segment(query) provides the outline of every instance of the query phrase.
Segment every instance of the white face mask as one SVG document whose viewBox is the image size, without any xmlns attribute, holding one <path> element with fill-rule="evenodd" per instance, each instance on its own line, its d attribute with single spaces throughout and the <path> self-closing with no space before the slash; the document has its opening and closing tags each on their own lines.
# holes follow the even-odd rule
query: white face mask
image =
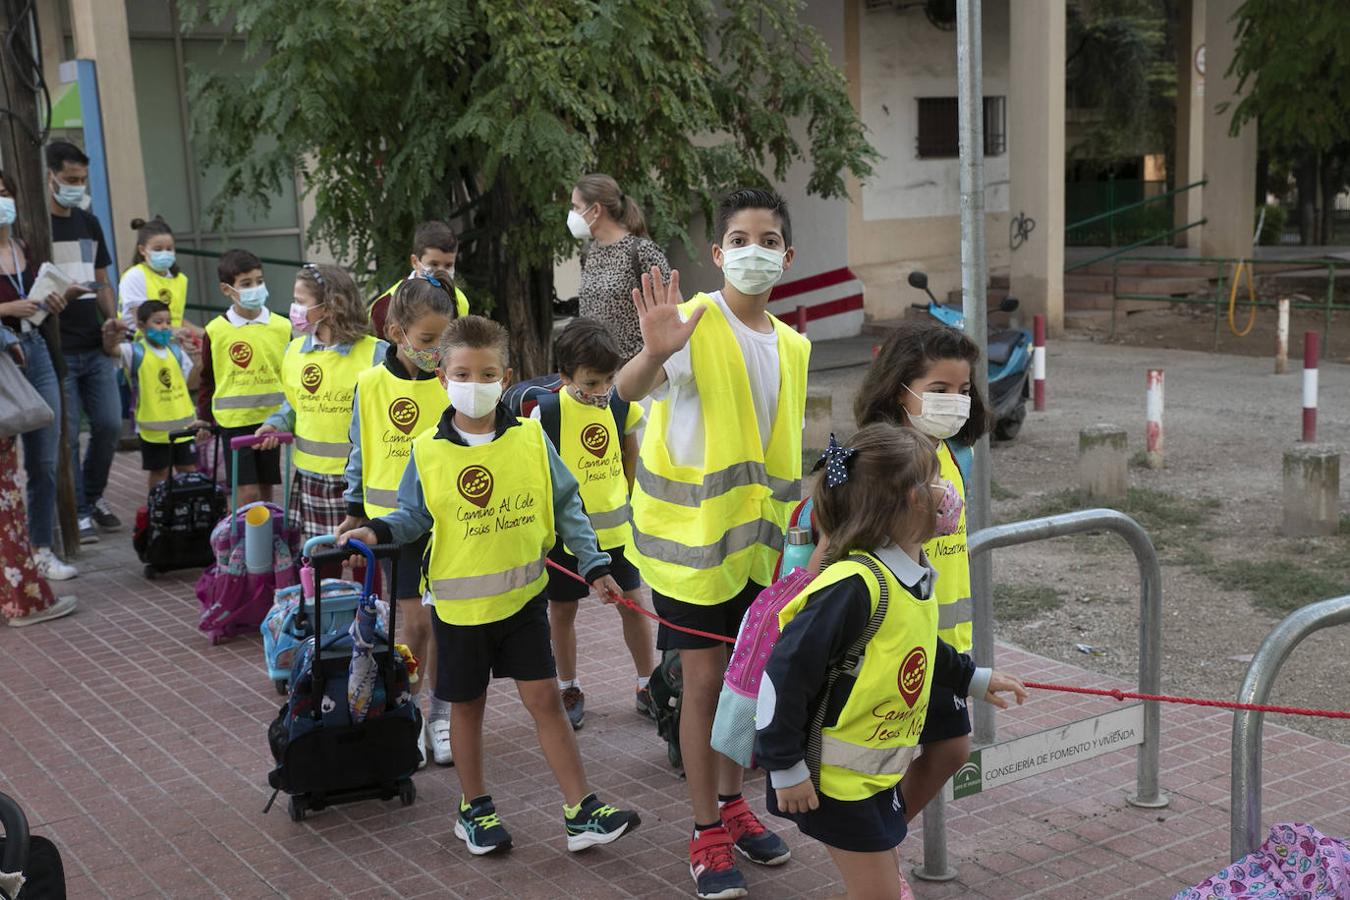
<svg viewBox="0 0 1350 900">
<path fill-rule="evenodd" d="M 768 249 L 756 244 L 724 250 L 722 270 L 727 281 L 737 290 L 746 295 L 759 295 L 771 289 L 782 277 L 785 253 Z"/>
<path fill-rule="evenodd" d="M 574 209 L 568 211 L 567 221 L 567 225 L 571 234 L 578 239 L 588 239 L 592 237 L 591 229 L 583 214 Z"/>
<path fill-rule="evenodd" d="M 922 412 L 918 415 L 909 414 L 909 423 L 928 436 L 938 440 L 945 440 L 954 436 L 963 426 L 969 418 L 971 399 L 968 395 L 956 393 L 947 393 L 925 392 L 921 395 L 917 394 L 906 385 L 905 389 L 912 395 L 920 398 L 922 402 Z"/>
<path fill-rule="evenodd" d="M 495 409 L 503 393 L 503 388 L 500 381 L 485 383 L 473 382 L 447 381 L 445 387 L 450 404 L 456 411 L 461 412 L 470 418 L 477 419 L 485 417 Z"/>
</svg>

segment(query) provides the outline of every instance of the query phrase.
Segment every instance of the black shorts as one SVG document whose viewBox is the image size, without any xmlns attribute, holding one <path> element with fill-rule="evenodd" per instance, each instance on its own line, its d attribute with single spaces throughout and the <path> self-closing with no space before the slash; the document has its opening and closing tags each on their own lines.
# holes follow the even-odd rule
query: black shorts
<svg viewBox="0 0 1350 900">
<path fill-rule="evenodd" d="M 422 576 L 422 564 L 430 537 L 430 531 L 416 541 L 401 546 L 397 564 L 397 578 L 394 577 L 392 561 L 386 563 L 386 577 L 388 583 L 394 585 L 394 597 L 401 600 L 421 599 L 423 593 L 421 584 Z"/>
<path fill-rule="evenodd" d="M 842 801 L 818 792 L 819 808 L 803 813 L 786 814 L 777 807 L 776 792 L 771 785 L 767 786 L 766 807 L 771 814 L 793 821 L 802 833 L 831 847 L 852 852 L 886 852 L 899 845 L 907 835 L 906 809 L 899 783 L 892 788 L 883 790 L 868 798 L 857 801 Z"/>
<path fill-rule="evenodd" d="M 549 567 L 549 599 L 553 602 L 577 602 L 588 597 L 591 591 L 588 585 Z M 642 584 L 638 569 L 625 557 L 623 547 L 603 550 L 611 557 L 610 574 L 624 592 L 636 591 Z M 575 574 L 578 570 L 576 558 L 564 550 L 560 539 L 547 557 Z"/>
<path fill-rule="evenodd" d="M 653 608 L 658 616 L 675 624 L 735 639 L 746 610 L 764 588 L 753 581 L 749 581 L 737 595 L 722 603 L 714 605 L 700 605 L 677 600 L 652 589 Z M 721 646 L 723 642 L 690 634 L 669 628 L 662 622 L 657 630 L 657 646 L 659 650 L 682 649 L 700 649 Z"/>
<path fill-rule="evenodd" d="M 931 688 L 924 726 L 918 741 L 920 745 L 933 743 L 970 734 L 972 729 L 968 709 L 968 701 L 964 698 L 958 698 L 952 690 L 934 683 Z"/>
<path fill-rule="evenodd" d="M 174 443 L 161 443 L 151 442 L 139 437 L 143 471 L 158 471 L 178 467 L 193 466 L 197 465 L 196 445 L 195 441 L 182 441 Z"/>
<path fill-rule="evenodd" d="M 281 451 L 280 447 L 269 450 L 258 450 L 252 447 L 238 449 L 238 459 L 239 485 L 281 485 Z M 249 425 L 235 427 L 219 427 L 219 439 L 222 443 L 222 457 L 225 461 L 225 469 L 228 485 L 232 476 L 232 463 L 230 457 L 229 443 L 232 438 L 247 435 L 253 435 L 261 424 Z"/>
<path fill-rule="evenodd" d="M 542 592 L 509 618 L 495 622 L 473 626 L 450 625 L 433 613 L 433 629 L 437 646 L 436 698 L 448 702 L 466 702 L 475 700 L 484 694 L 492 677 L 527 681 L 555 678 L 556 674 L 547 610 L 547 594 Z"/>
</svg>

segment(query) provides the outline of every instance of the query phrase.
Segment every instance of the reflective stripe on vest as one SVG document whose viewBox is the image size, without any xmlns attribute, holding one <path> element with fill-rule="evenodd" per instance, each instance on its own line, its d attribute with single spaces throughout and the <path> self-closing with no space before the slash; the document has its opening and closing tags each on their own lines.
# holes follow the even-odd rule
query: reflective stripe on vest
<svg viewBox="0 0 1350 900">
<path fill-rule="evenodd" d="M 966 514 L 963 508 L 956 533 L 934 538 L 925 544 L 924 549 L 937 576 L 934 588 L 934 598 L 939 605 L 938 635 L 959 652 L 969 652 L 972 646 L 973 629 L 972 624 L 973 606 L 970 587 L 969 560 L 967 549 Z M 947 443 L 939 442 L 937 450 L 941 477 L 953 483 L 958 491 L 964 496 L 964 485 L 961 471 Z"/>
<path fill-rule="evenodd" d="M 673 422 L 670 398 L 654 402 L 644 438 L 631 499 L 635 558 L 645 581 L 658 591 L 696 605 L 715 605 L 734 597 L 750 581 L 769 584 L 792 506 L 800 497 L 801 441 L 810 346 L 807 340 L 771 316 L 779 359 L 780 383 L 772 430 L 766 443 L 760 434 L 743 352 L 719 303 L 708 295 L 698 295 L 680 307 L 686 321 L 700 305 L 707 310 L 688 343 L 695 388 L 701 397 L 716 397 L 716 402 L 700 404 L 704 441 L 702 467 L 682 465 L 671 459 L 666 435 L 686 423 Z"/>
<path fill-rule="evenodd" d="M 556 394 L 559 407 L 558 427 L 559 457 L 578 481 L 580 497 L 601 549 L 615 549 L 627 547 L 632 541 L 628 484 L 623 465 L 622 444 L 613 411 L 609 407 L 601 408 L 578 402 L 567 389 Z"/>
<path fill-rule="evenodd" d="M 184 378 L 177 354 L 170 348 L 162 358 L 141 339 L 139 368 L 131 374 L 136 390 L 136 418 L 138 430 L 142 438 L 149 443 L 168 444 L 169 432 L 187 429 L 196 419 L 195 408 Z M 137 364 L 133 354 L 133 366 Z"/>
<path fill-rule="evenodd" d="M 438 438 L 434 429 L 428 429 L 412 441 L 412 454 L 433 521 L 425 581 L 440 619 L 452 625 L 478 625 L 507 619 L 544 591 L 549 579 L 542 560 L 555 541 L 552 487 L 546 436 L 536 420 L 523 420 L 487 444 L 471 447 Z"/>
<path fill-rule="evenodd" d="M 631 509 L 629 504 L 625 502 L 620 508 L 603 512 L 588 512 L 588 517 L 597 535 L 604 530 L 619 528 L 629 524 L 631 519 Z M 602 543 L 602 547 L 609 546 Z"/>
<path fill-rule="evenodd" d="M 436 426 L 449 402 L 446 391 L 435 377 L 414 380 L 399 377 L 382 363 L 359 374 L 356 384 L 356 403 L 358 408 L 361 472 L 366 517 L 387 515 L 397 507 L 397 492 L 410 458 L 412 440 L 426 430 Z"/>
<path fill-rule="evenodd" d="M 937 605 L 932 599 L 922 600 L 910 593 L 878 559 L 878 565 L 887 583 L 888 603 L 885 617 L 864 651 L 835 723 L 822 728 L 818 781 L 821 792 L 837 800 L 852 801 L 865 799 L 899 784 L 912 757 L 925 722 L 935 661 Z M 779 614 L 780 633 L 817 593 L 859 575 L 868 590 L 871 613 L 876 613 L 881 588 L 865 564 L 845 559 L 828 567 L 803 593 L 789 602 Z M 837 681 L 834 690 L 840 692 L 847 681 Z"/>
<path fill-rule="evenodd" d="M 350 449 L 349 436 L 352 398 L 358 375 L 380 361 L 375 358 L 383 344 L 372 336 L 364 335 L 353 343 L 346 355 L 329 349 L 300 352 L 306 338 L 300 337 L 293 340 L 287 348 L 282 366 L 283 384 L 287 399 L 295 414 L 293 456 L 297 469 L 311 473 L 337 475 L 343 473 Z"/>
<path fill-rule="evenodd" d="M 282 367 L 291 332 L 289 319 L 269 312 L 267 320 L 237 327 L 224 314 L 215 318 L 205 326 L 210 348 L 214 388 L 211 402 L 213 414 L 221 426 L 232 428 L 258 425 L 279 408 L 286 398 L 282 383 Z"/>
</svg>

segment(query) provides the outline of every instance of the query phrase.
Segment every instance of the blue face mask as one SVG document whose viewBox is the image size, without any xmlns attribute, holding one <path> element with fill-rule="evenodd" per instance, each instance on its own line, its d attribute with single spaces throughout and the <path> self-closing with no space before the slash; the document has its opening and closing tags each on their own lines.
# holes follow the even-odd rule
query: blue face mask
<svg viewBox="0 0 1350 900">
<path fill-rule="evenodd" d="M 9 225 L 15 221 L 17 213 L 15 200 L 12 198 L 0 197 L 0 226 Z"/>
<path fill-rule="evenodd" d="M 237 288 L 238 302 L 241 307 L 252 310 L 260 309 L 265 305 L 268 298 L 267 286 L 262 284 L 257 286 Z"/>
<path fill-rule="evenodd" d="M 81 185 L 68 185 L 58 180 L 56 182 L 56 189 L 53 196 L 58 204 L 65 208 L 74 208 L 81 204 L 85 195 L 85 187 Z"/>
<path fill-rule="evenodd" d="M 166 347 L 170 344 L 173 334 L 172 329 L 145 328 L 144 332 L 146 339 L 152 344 L 157 347 Z"/>
<path fill-rule="evenodd" d="M 174 250 L 162 250 L 160 251 L 151 251 L 148 255 L 148 263 L 151 268 L 157 272 L 164 273 L 170 271 L 176 260 L 176 255 Z"/>
</svg>

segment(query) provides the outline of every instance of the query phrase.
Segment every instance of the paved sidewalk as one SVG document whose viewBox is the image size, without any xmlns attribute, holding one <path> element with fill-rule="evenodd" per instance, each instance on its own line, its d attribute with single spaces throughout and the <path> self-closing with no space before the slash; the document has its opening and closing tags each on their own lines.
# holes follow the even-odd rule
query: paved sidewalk
<svg viewBox="0 0 1350 900">
<path fill-rule="evenodd" d="M 55 840 L 64 854 L 72 897 L 365 897 L 662 898 L 692 896 L 684 847 L 690 823 L 684 785 L 670 770 L 653 728 L 632 712 L 632 676 L 615 614 L 595 603 L 583 604 L 578 633 L 591 635 L 580 664 L 588 699 L 587 725 L 578 735 L 590 778 L 604 798 L 635 805 L 644 817 L 640 832 L 614 846 L 574 855 L 565 852 L 559 796 L 536 745 L 528 717 L 510 690 L 494 684 L 487 721 L 489 782 L 518 848 L 505 857 L 473 858 L 453 836 L 450 814 L 459 792 L 453 771 L 433 767 L 417 775 L 418 799 L 411 808 L 376 801 L 325 811 L 298 825 L 289 821 L 283 803 L 263 817 L 269 756 L 264 731 L 279 702 L 262 668 L 260 640 L 246 637 L 212 649 L 197 631 L 192 572 L 144 580 L 131 548 L 129 531 L 87 548 L 78 579 L 59 586 L 81 598 L 77 615 L 23 631 L 0 628 L 0 788 L 26 807 L 34 830 Z M 918 897 L 1162 898 L 1217 871 L 1227 860 L 1230 714 L 1190 707 L 1168 707 L 1163 714 L 1162 786 L 1173 796 L 1170 809 L 1136 810 L 1123 801 L 1136 771 L 1133 751 L 1120 751 L 954 803 L 949 809 L 950 845 L 959 880 L 941 885 L 914 882 Z M 1350 748 L 1270 724 L 1265 735 L 1266 821 L 1306 820 L 1332 835 L 1350 835 Z M 780 869 L 747 868 L 754 897 L 824 897 L 841 886 L 823 849 L 793 832 L 787 835 L 795 857 Z M 1115 701 L 1039 693 L 1025 708 L 1000 715 L 1001 737 L 1021 734 L 1108 710 Z M 1015 648 L 999 647 L 1001 666 L 1035 680 L 1105 687 L 1119 683 Z M 135 454 L 120 454 L 109 498 L 127 522 L 144 493 Z M 919 860 L 922 836 L 917 832 L 901 847 L 907 861 Z M 763 779 L 747 783 L 752 802 L 762 812 Z"/>
</svg>

